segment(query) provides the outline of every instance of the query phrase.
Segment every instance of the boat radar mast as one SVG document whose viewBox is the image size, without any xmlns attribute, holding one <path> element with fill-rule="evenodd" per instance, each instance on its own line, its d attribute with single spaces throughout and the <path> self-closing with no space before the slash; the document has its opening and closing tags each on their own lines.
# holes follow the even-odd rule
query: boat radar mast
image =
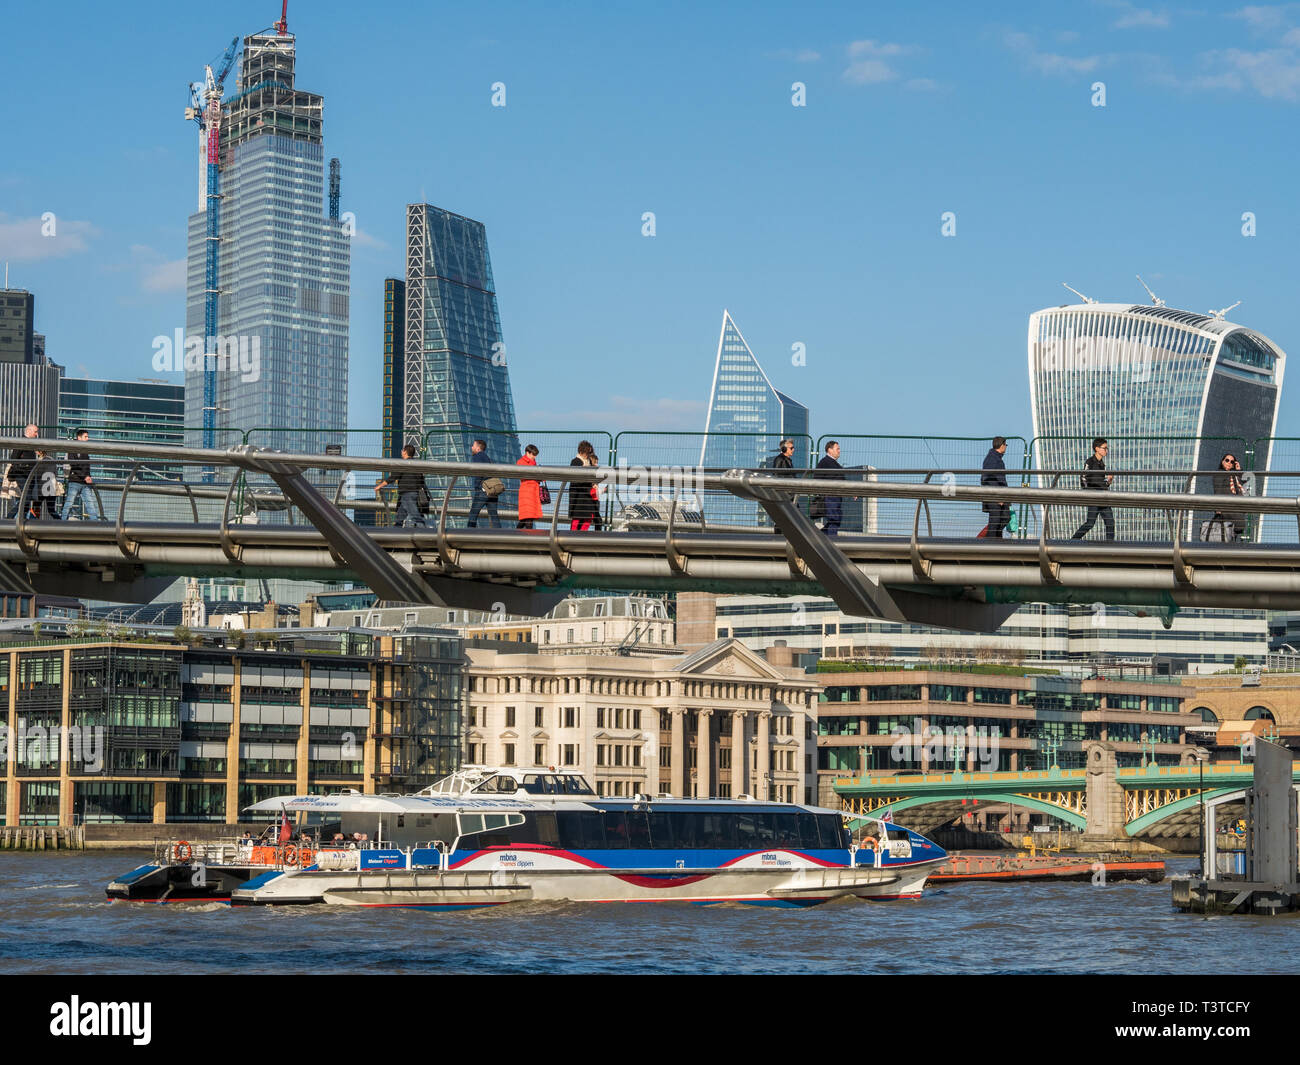
<svg viewBox="0 0 1300 1065">
<path fill-rule="evenodd" d="M 1063 282 L 1063 286 L 1076 295 L 1087 304 L 1095 304 L 1099 302 L 1089 297 L 1088 297 L 1071 286 Z"/>
<path fill-rule="evenodd" d="M 1219 320 L 1223 320 L 1226 314 L 1240 304 L 1243 301 L 1239 300 L 1231 305 L 1217 311 L 1213 310 L 1209 311 L 1210 316 Z"/>
<path fill-rule="evenodd" d="M 1166 306 L 1166 302 L 1162 299 L 1156 296 L 1155 294 L 1139 275 L 1135 275 L 1150 297 L 1153 305 L 1158 307 L 1162 307 Z"/>
</svg>

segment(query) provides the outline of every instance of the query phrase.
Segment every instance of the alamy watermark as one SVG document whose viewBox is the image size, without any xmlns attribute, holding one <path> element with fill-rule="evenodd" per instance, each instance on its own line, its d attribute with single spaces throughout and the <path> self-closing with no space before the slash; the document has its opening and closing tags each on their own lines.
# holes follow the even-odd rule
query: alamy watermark
<svg viewBox="0 0 1300 1065">
<path fill-rule="evenodd" d="M 984 726 L 964 726 L 934 727 L 924 724 L 920 718 L 914 718 L 911 730 L 902 725 L 894 725 L 890 734 L 897 738 L 890 748 L 891 761 L 916 765 L 943 762 L 974 761 L 981 772 L 990 772 L 997 768 L 1001 738 Z"/>
<path fill-rule="evenodd" d="M 18 763 L 30 765 L 77 764 L 83 772 L 96 773 L 102 770 L 105 744 L 105 730 L 103 726 L 51 726 L 29 725 L 20 717 L 18 727 L 12 730 L 6 725 L 0 725 L 0 762 L 7 761 L 12 750 Z"/>
<path fill-rule="evenodd" d="M 183 328 L 176 328 L 172 336 L 158 335 L 152 341 L 153 350 L 152 367 L 159 372 L 203 371 L 209 368 L 208 359 L 214 360 L 216 370 L 221 373 L 238 373 L 242 381 L 249 383 L 260 380 L 261 356 L 261 338 L 257 335 L 226 336 L 222 335 L 207 337 L 192 335 L 187 337 Z"/>
</svg>

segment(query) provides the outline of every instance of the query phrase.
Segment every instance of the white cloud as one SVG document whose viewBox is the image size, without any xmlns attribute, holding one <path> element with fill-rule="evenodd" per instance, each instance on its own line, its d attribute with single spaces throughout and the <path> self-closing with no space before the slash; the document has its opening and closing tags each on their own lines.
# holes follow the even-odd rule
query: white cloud
<svg viewBox="0 0 1300 1065">
<path fill-rule="evenodd" d="M 1300 8 L 1300 4 L 1283 4 L 1274 6 L 1249 5 L 1231 14 L 1231 17 L 1238 18 L 1244 21 L 1254 30 L 1261 32 L 1270 32 L 1280 29 L 1287 21 L 1291 13 Z"/>
<path fill-rule="evenodd" d="M 1228 69 L 1218 76 L 1221 83 L 1231 88 L 1251 87 L 1263 97 L 1295 101 L 1300 100 L 1300 57 L 1294 49 L 1274 49 L 1257 52 L 1251 52 L 1238 49 L 1228 49 L 1206 54 L 1206 59 L 1212 64 L 1220 64 Z"/>
<path fill-rule="evenodd" d="M 1157 12 L 1147 9 L 1130 8 L 1113 23 L 1113 27 L 1118 29 L 1137 28 L 1151 28 L 1164 29 L 1169 27 L 1170 21 L 1168 14 L 1163 12 Z"/>
<path fill-rule="evenodd" d="M 1020 55 L 1030 69 L 1047 76 L 1071 76 L 1089 73 L 1096 69 L 1102 62 L 1102 57 L 1097 55 L 1074 57 L 1039 50 L 1035 41 L 1029 34 L 1012 31 L 1004 35 L 1004 45 Z"/>
<path fill-rule="evenodd" d="M 843 79 L 850 84 L 879 84 L 896 80 L 901 76 L 895 61 L 902 57 L 914 54 L 919 50 L 914 46 L 865 39 L 849 43 L 847 51 L 851 61 L 843 73 Z M 908 88 L 925 89 L 936 87 L 934 82 L 926 78 L 911 78 L 905 84 Z"/>
<path fill-rule="evenodd" d="M 0 211 L 0 259 L 14 262 L 33 261 L 75 254 L 88 250 L 90 240 L 99 235 L 99 230 L 89 222 L 63 218 L 56 213 L 30 218 L 11 218 Z"/>
</svg>

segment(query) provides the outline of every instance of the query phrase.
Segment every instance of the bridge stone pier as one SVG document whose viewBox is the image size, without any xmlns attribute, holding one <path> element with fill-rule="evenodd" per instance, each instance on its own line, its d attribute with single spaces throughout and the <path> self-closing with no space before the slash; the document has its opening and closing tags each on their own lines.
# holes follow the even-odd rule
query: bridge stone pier
<svg viewBox="0 0 1300 1065">
<path fill-rule="evenodd" d="M 1083 838 L 1086 843 L 1100 846 L 1122 840 L 1127 841 L 1124 790 L 1117 777 L 1117 760 L 1115 752 L 1108 744 L 1097 742 L 1088 745 L 1086 751 L 1086 814 L 1087 822 Z"/>
</svg>

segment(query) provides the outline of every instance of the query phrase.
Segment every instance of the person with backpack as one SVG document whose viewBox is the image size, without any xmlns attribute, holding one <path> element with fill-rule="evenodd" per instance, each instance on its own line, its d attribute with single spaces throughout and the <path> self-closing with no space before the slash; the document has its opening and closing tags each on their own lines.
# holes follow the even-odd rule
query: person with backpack
<svg viewBox="0 0 1300 1065">
<path fill-rule="evenodd" d="M 992 445 L 983 462 L 980 482 L 981 486 L 993 486 L 1008 487 L 1006 478 L 1004 457 L 1007 447 L 1006 438 L 1000 435 L 992 438 Z M 989 515 L 986 534 L 987 539 L 1001 539 L 1011 516 L 1010 504 L 997 502 L 983 502 L 982 509 Z"/>
<path fill-rule="evenodd" d="M 429 504 L 429 496 L 424 476 L 417 471 L 403 470 L 396 473 L 391 473 L 375 485 L 376 496 L 385 487 L 393 486 L 397 488 L 399 499 L 398 506 L 394 516 L 396 525 L 405 526 L 407 519 L 416 525 L 427 525 L 426 515 Z M 416 448 L 411 444 L 405 444 L 401 450 L 401 458 L 411 460 L 416 459 Z"/>
<path fill-rule="evenodd" d="M 518 517 L 517 528 L 534 529 L 533 521 L 544 518 L 542 507 L 542 486 L 539 481 L 532 479 L 521 479 L 518 495 Z M 516 465 L 525 466 L 537 466 L 536 458 L 539 454 L 539 449 L 530 443 L 525 449 L 525 453 L 517 461 Z"/>
<path fill-rule="evenodd" d="M 504 489 L 504 482 L 495 476 L 473 478 L 473 493 L 467 523 L 467 528 L 476 528 L 479 514 L 486 506 L 490 528 L 502 528 L 498 511 L 498 498 Z M 487 451 L 487 442 L 482 439 L 475 439 L 471 446 L 470 463 L 492 463 Z"/>
<path fill-rule="evenodd" d="M 1093 454 L 1085 461 L 1085 468 L 1080 478 L 1081 487 L 1088 490 L 1107 491 L 1113 481 L 1113 474 L 1106 474 L 1105 459 L 1108 453 L 1108 443 L 1106 439 L 1098 437 L 1093 440 Z M 1097 505 L 1088 507 L 1086 520 L 1073 535 L 1072 539 L 1081 539 L 1086 536 L 1100 516 L 1105 527 L 1105 540 L 1115 540 L 1115 524 L 1112 510 L 1109 506 Z"/>
</svg>

